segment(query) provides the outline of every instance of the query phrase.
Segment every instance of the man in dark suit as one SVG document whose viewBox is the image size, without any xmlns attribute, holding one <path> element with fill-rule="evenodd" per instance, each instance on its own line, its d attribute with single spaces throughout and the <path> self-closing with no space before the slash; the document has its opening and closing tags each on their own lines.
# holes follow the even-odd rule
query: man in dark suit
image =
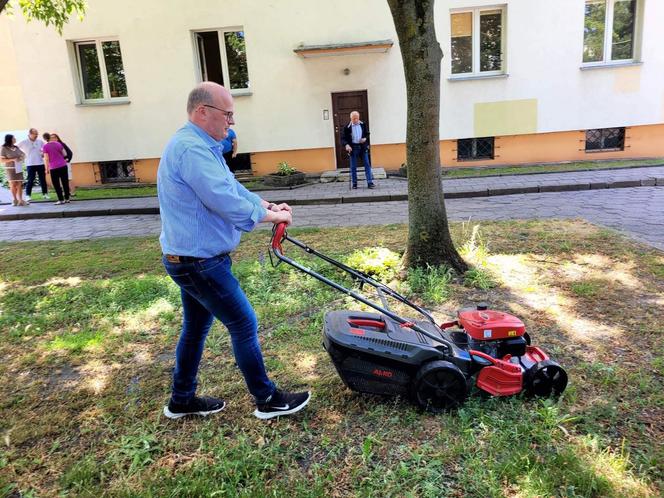
<svg viewBox="0 0 664 498">
<path fill-rule="evenodd" d="M 350 115 L 350 123 L 343 128 L 341 139 L 342 144 L 350 155 L 350 167 L 352 188 L 357 189 L 357 164 L 358 158 L 362 155 L 367 183 L 369 189 L 375 188 L 373 180 L 368 150 L 369 150 L 369 132 L 367 127 L 364 122 L 360 121 L 360 113 L 354 110 Z"/>
</svg>

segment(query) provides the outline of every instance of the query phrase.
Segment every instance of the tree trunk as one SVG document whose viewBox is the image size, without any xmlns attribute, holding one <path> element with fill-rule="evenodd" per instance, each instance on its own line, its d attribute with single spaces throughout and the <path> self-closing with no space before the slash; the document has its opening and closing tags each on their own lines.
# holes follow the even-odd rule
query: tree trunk
<svg viewBox="0 0 664 498">
<path fill-rule="evenodd" d="M 447 264 L 460 272 L 464 272 L 469 268 L 458 253 L 451 240 L 445 206 L 440 165 L 439 125 L 440 105 L 440 80 L 442 51 L 436 38 L 433 13 L 435 0 L 388 0 L 399 41 L 403 61 L 407 91 L 407 154 L 409 213 L 409 225 L 408 244 L 405 256 L 405 264 L 410 267 Z"/>
</svg>

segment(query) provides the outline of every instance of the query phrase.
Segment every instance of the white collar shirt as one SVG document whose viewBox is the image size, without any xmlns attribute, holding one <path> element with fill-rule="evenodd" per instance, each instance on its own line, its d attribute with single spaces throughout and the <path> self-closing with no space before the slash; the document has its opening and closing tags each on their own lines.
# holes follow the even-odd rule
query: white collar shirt
<svg viewBox="0 0 664 498">
<path fill-rule="evenodd" d="M 33 141 L 28 138 L 22 141 L 17 146 L 22 150 L 25 155 L 25 166 L 30 166 L 43 165 L 44 163 L 42 152 L 42 150 L 44 143 L 41 139 L 37 138 L 37 139 Z"/>
</svg>

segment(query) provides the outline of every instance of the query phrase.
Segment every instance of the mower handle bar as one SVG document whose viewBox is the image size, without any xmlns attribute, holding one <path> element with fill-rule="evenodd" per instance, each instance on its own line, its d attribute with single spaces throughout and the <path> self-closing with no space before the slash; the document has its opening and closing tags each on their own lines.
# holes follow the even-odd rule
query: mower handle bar
<svg viewBox="0 0 664 498">
<path fill-rule="evenodd" d="M 450 342 L 427 331 L 421 327 L 405 319 L 361 295 L 345 287 L 302 265 L 296 261 L 284 255 L 281 243 L 284 241 L 288 241 L 299 247 L 309 254 L 316 256 L 348 273 L 353 277 L 376 288 L 379 295 L 383 292 L 398 301 L 410 307 L 425 317 L 432 323 L 438 327 L 433 317 L 429 313 L 389 287 L 373 279 L 367 275 L 313 249 L 302 242 L 289 236 L 286 230 L 287 224 L 283 222 L 274 225 L 271 246 L 272 252 L 278 259 L 290 265 L 364 304 L 380 312 L 401 324 L 416 331 L 433 340 L 446 346 L 450 351 L 454 350 L 454 345 Z"/>
</svg>

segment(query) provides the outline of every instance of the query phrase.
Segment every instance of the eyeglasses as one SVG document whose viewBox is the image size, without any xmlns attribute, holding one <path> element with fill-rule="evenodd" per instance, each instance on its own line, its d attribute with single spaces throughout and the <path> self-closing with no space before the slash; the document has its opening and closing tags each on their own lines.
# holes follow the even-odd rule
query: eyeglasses
<svg viewBox="0 0 664 498">
<path fill-rule="evenodd" d="M 233 118 L 234 112 L 230 111 L 227 111 L 214 106 L 213 105 L 203 104 L 204 107 L 207 107 L 212 108 L 221 112 L 222 112 L 228 121 L 233 121 Z"/>
</svg>

